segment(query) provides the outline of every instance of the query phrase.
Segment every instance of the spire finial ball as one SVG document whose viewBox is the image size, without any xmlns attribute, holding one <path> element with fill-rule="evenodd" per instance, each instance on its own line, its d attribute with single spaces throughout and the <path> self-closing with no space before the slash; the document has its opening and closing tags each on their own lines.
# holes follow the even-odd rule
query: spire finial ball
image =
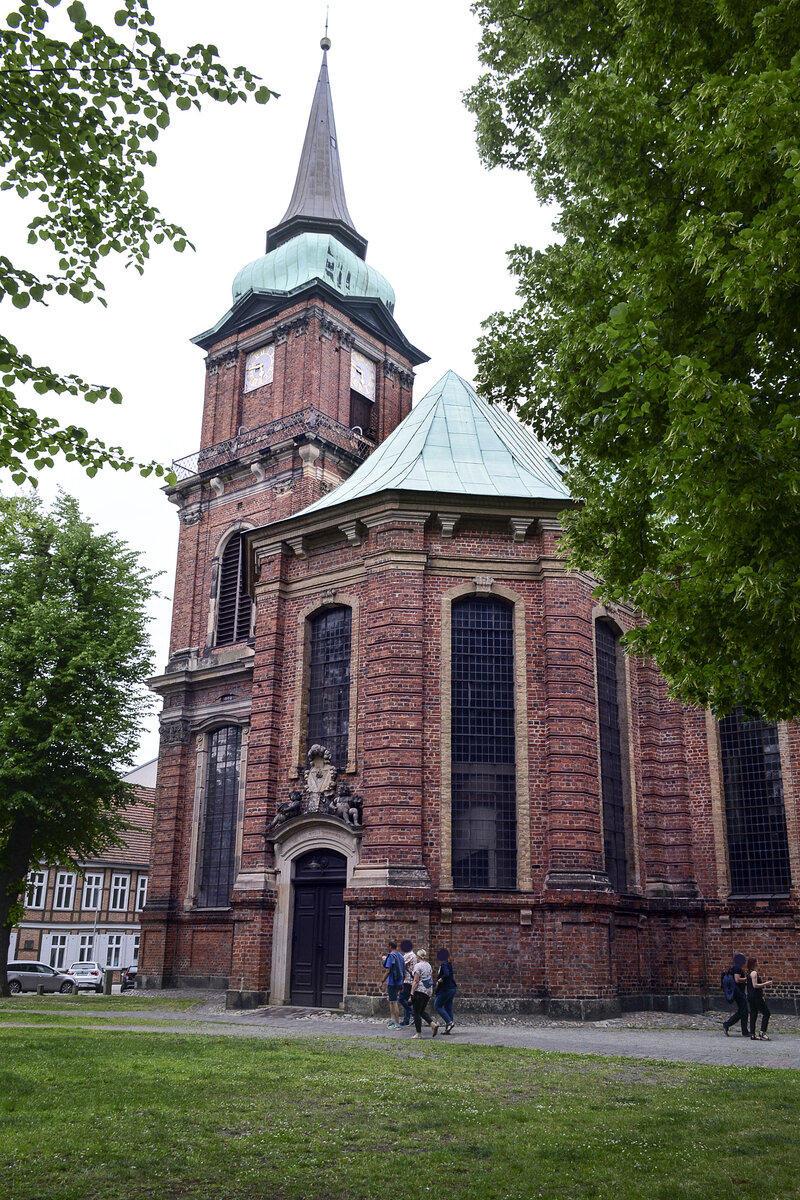
<svg viewBox="0 0 800 1200">
<path fill-rule="evenodd" d="M 329 37 L 325 36 L 321 40 L 320 45 L 323 51 L 328 51 L 331 47 L 331 41 Z"/>
</svg>

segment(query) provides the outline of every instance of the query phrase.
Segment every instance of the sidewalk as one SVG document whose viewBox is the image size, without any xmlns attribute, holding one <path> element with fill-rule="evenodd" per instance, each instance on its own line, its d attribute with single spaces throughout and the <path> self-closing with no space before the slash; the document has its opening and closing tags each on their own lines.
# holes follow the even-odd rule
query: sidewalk
<svg viewBox="0 0 800 1200">
<path fill-rule="evenodd" d="M 770 1024 L 771 1042 L 751 1042 L 734 1029 L 726 1039 L 720 1026 L 725 1013 L 712 1012 L 695 1018 L 659 1013 L 634 1014 L 595 1023 L 566 1023 L 539 1018 L 529 1021 L 505 1019 L 494 1024 L 459 1021 L 449 1037 L 440 1032 L 435 1041 L 437 1053 L 455 1045 L 487 1045 L 593 1055 L 721 1065 L 800 1069 L 800 1039 L 796 1019 L 775 1017 Z M 391 1030 L 382 1019 L 307 1008 L 264 1008 L 247 1011 L 227 1011 L 221 993 L 204 993 L 198 1006 L 184 1011 L 160 1010 L 123 1012 L 78 1010 L 69 1015 L 77 1027 L 148 1032 L 182 1029 L 191 1034 L 275 1038 L 327 1037 L 365 1040 L 385 1046 L 403 1043 L 403 1053 L 426 1051 L 432 1040 L 426 1027 L 421 1041 L 411 1040 L 413 1027 Z M 176 997 L 198 994 L 175 991 Z"/>
</svg>

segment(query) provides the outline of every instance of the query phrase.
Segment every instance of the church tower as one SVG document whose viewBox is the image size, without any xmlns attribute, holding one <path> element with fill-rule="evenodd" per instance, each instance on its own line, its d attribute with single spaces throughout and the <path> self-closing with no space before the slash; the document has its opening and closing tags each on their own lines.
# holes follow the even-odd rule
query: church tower
<svg viewBox="0 0 800 1200">
<path fill-rule="evenodd" d="M 192 340 L 208 354 L 200 449 L 172 464 L 178 481 L 165 491 L 179 511 L 180 526 L 169 662 L 152 686 L 163 698 L 155 831 L 148 907 L 143 920 L 142 976 L 155 986 L 177 977 L 222 985 L 232 975 L 232 917 L 228 902 L 246 848 L 241 837 L 252 692 L 255 612 L 247 589 L 244 538 L 247 531 L 293 515 L 342 482 L 411 411 L 413 368 L 428 359 L 405 338 L 393 315 L 395 295 L 388 281 L 365 261 L 367 242 L 356 229 L 346 202 L 327 67 L 328 38 L 322 40 L 323 56 L 291 201 L 282 220 L 267 232 L 266 253 L 243 267 L 234 279 L 232 307 L 208 330 Z"/>
</svg>

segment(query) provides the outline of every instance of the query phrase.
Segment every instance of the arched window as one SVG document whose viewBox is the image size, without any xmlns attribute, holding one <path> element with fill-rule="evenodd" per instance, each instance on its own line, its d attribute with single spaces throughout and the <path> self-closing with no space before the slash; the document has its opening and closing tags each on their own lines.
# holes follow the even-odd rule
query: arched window
<svg viewBox="0 0 800 1200">
<path fill-rule="evenodd" d="M 322 745 L 329 750 L 333 764 L 341 769 L 347 765 L 350 704 L 351 616 L 350 607 L 338 606 L 323 609 L 309 618 L 309 674 L 307 716 L 307 750 L 314 744 Z"/>
<path fill-rule="evenodd" d="M 720 721 L 720 738 L 729 858 L 732 892 L 741 895 L 767 895 L 789 892 L 791 880 L 777 725 L 756 718 L 748 718 L 742 709 L 738 709 Z"/>
<path fill-rule="evenodd" d="M 617 631 L 606 621 L 598 620 L 595 624 L 595 645 L 597 686 L 604 852 L 605 868 L 614 892 L 628 891 L 628 870 L 626 844 L 626 814 L 623 746 L 621 732 L 622 726 L 619 688 L 620 666 L 620 650 Z"/>
<path fill-rule="evenodd" d="M 246 568 L 243 533 L 239 532 L 230 537 L 226 545 L 221 559 L 218 592 L 216 645 L 227 645 L 246 640 L 250 636 L 251 613 L 251 598 L 246 589 Z"/>
<path fill-rule="evenodd" d="M 229 905 L 234 876 L 240 764 L 242 733 L 238 726 L 229 726 L 215 730 L 208 739 L 205 810 L 197 903 L 200 908 L 224 907 Z"/>
<path fill-rule="evenodd" d="M 516 888 L 516 786 L 514 696 L 513 606 L 493 596 L 468 596 L 452 603 L 451 642 L 451 755 L 452 867 L 453 883 L 456 888 L 507 889 Z"/>
</svg>

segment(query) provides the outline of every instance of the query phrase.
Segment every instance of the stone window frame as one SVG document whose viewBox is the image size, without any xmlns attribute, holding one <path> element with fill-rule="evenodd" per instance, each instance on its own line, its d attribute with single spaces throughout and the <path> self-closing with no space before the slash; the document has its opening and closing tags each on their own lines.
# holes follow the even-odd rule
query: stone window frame
<svg viewBox="0 0 800 1200">
<path fill-rule="evenodd" d="M 209 605 L 206 635 L 206 645 L 209 650 L 217 647 L 217 616 L 222 558 L 226 547 L 231 538 L 238 534 L 242 534 L 257 528 L 251 523 L 239 520 L 233 523 L 224 533 L 217 542 L 211 562 L 211 577 L 209 593 Z M 256 603 L 252 599 L 251 606 L 250 627 L 248 639 L 252 639 L 254 635 L 256 619 Z"/>
<path fill-rule="evenodd" d="M 731 876 L 730 872 L 726 814 L 719 721 L 710 709 L 705 709 L 705 717 L 713 833 L 718 895 L 719 899 L 727 899 L 731 894 Z M 789 853 L 790 889 L 796 888 L 800 879 L 800 795 L 795 784 L 789 740 L 789 722 L 777 721 L 777 727 L 785 815 Z"/>
<path fill-rule="evenodd" d="M 635 756 L 633 752 L 633 733 L 630 664 L 628 656 L 617 640 L 617 677 L 620 726 L 621 757 L 628 770 L 623 770 L 623 796 L 626 848 L 627 893 L 638 893 L 642 891 L 641 864 L 638 836 L 638 802 L 636 782 Z M 605 849 L 598 682 L 597 672 L 596 623 L 602 621 L 611 626 L 619 639 L 626 632 L 612 610 L 602 605 L 594 608 L 592 612 L 592 666 L 594 685 L 600 833 L 604 870 L 605 866 Z"/>
<path fill-rule="evenodd" d="M 350 686 L 347 763 L 334 765 L 346 774 L 354 774 L 357 769 L 357 730 L 360 634 L 360 596 L 336 591 L 331 595 L 316 599 L 300 610 L 297 617 L 296 648 L 296 664 L 290 778 L 297 779 L 305 768 L 305 747 L 308 722 L 308 691 L 310 675 L 310 661 L 311 617 L 326 608 L 345 607 L 351 609 Z"/>
<path fill-rule="evenodd" d="M 237 879 L 241 869 L 248 750 L 250 730 L 249 717 L 230 716 L 212 718 L 194 728 L 196 758 L 189 861 L 184 910 L 201 912 L 229 911 L 230 904 L 217 908 L 197 908 L 197 898 L 199 889 L 206 807 L 209 743 L 211 735 L 219 729 L 235 726 L 241 729 L 241 744 L 240 749 L 233 879 Z"/>
<path fill-rule="evenodd" d="M 521 594 L 491 580 L 481 579 L 447 589 L 441 597 L 440 749 L 440 889 L 453 891 L 452 866 L 452 771 L 451 767 L 452 701 L 452 604 L 467 596 L 486 593 L 508 602 L 512 607 L 512 619 L 514 654 L 514 707 L 517 849 L 516 892 L 533 892 L 529 771 L 528 704 L 525 599 Z"/>
</svg>

